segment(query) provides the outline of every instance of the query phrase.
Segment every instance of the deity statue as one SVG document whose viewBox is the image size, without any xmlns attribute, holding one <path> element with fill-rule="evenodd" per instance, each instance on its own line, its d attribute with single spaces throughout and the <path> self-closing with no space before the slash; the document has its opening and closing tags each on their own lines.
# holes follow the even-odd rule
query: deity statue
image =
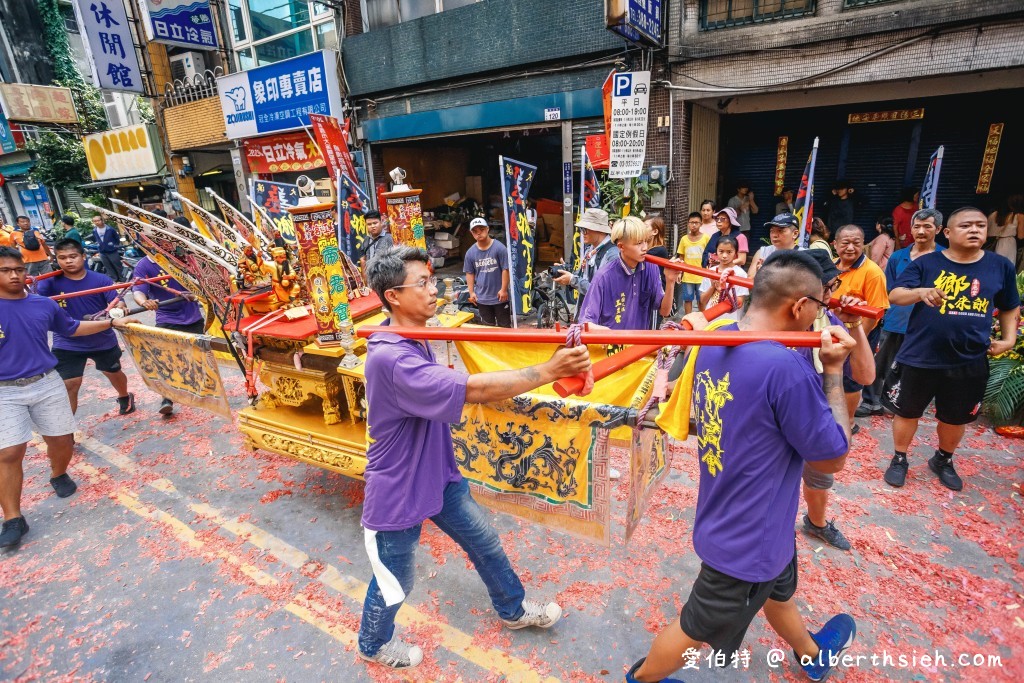
<svg viewBox="0 0 1024 683">
<path fill-rule="evenodd" d="M 274 261 L 271 267 L 271 275 L 274 294 L 277 300 L 276 308 L 288 305 L 292 301 L 299 295 L 300 289 L 298 275 L 289 261 L 287 250 L 278 246 L 270 250 Z"/>
</svg>

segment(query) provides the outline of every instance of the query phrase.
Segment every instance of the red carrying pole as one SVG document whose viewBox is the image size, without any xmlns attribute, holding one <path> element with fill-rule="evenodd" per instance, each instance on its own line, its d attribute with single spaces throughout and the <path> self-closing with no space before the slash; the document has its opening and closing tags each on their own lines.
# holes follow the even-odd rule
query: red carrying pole
<svg viewBox="0 0 1024 683">
<path fill-rule="evenodd" d="M 167 275 L 150 278 L 140 279 L 129 282 L 121 283 L 117 283 L 108 286 L 75 292 L 51 296 L 50 298 L 55 301 L 82 296 L 131 287 L 138 284 L 155 283 L 171 279 L 171 276 Z"/>
<path fill-rule="evenodd" d="M 39 281 L 53 277 L 62 273 L 61 269 L 57 269 L 41 275 L 35 276 L 30 276 L 26 277 L 26 284 L 34 284 L 39 282 Z"/>
<path fill-rule="evenodd" d="M 719 279 L 721 274 L 717 272 L 687 264 L 645 254 L 645 260 L 655 265 L 673 270 L 708 278 L 714 281 Z M 843 312 L 848 313 L 875 320 L 881 320 L 886 310 L 879 308 L 865 305 L 855 306 L 842 306 L 838 298 L 832 298 L 829 303 L 831 308 L 837 308 Z M 753 282 L 752 278 L 746 278 L 733 275 L 728 275 L 726 281 L 734 286 L 753 288 Z"/>
<path fill-rule="evenodd" d="M 749 331 L 686 331 L 584 330 L 581 335 L 581 343 L 589 345 L 631 345 L 666 346 L 734 346 L 761 341 L 776 341 L 788 347 L 821 347 L 821 335 L 815 332 L 776 332 L 772 333 Z M 564 332 L 553 330 L 513 330 L 485 328 L 404 327 L 392 326 L 362 326 L 355 333 L 360 337 L 368 337 L 376 333 L 391 333 L 410 339 L 444 341 L 543 343 L 565 345 L 566 337 Z"/>
<path fill-rule="evenodd" d="M 595 382 L 607 377 L 650 354 L 660 350 L 662 346 L 646 345 L 635 345 L 626 348 L 615 354 L 593 364 L 591 372 Z M 577 376 L 573 376 L 560 379 L 554 383 L 553 387 L 556 393 L 563 398 L 580 393 L 584 386 L 584 378 Z M 709 321 L 734 310 L 731 301 L 724 300 L 704 311 L 705 318 Z M 692 330 L 692 326 L 684 319 L 680 324 L 687 330 Z"/>
</svg>

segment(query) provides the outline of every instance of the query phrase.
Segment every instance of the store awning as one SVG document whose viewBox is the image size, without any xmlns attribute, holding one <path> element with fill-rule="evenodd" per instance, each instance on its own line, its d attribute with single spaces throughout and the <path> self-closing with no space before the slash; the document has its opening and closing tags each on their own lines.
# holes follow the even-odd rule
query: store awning
<svg viewBox="0 0 1024 683">
<path fill-rule="evenodd" d="M 162 180 L 167 174 L 153 174 L 151 175 L 111 179 L 82 184 L 78 186 L 78 189 L 91 189 L 116 186 L 120 185 L 143 184 L 152 184 L 155 180 L 157 184 L 162 184 Z"/>
<path fill-rule="evenodd" d="M 19 176 L 26 175 L 35 164 L 35 160 L 26 152 L 20 150 L 18 151 L 0 156 L 0 173 L 9 178 Z"/>
</svg>

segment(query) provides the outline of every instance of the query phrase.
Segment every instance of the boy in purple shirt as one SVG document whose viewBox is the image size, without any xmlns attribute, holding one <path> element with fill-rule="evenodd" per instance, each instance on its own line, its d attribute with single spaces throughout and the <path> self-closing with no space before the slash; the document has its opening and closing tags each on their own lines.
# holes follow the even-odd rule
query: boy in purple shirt
<svg viewBox="0 0 1024 683">
<path fill-rule="evenodd" d="M 793 598 L 798 584 L 793 523 L 798 507 L 800 479 L 804 465 L 832 474 L 844 467 L 850 431 L 842 385 L 842 366 L 856 343 L 841 326 L 822 329 L 821 379 L 800 355 L 776 342 L 756 342 L 733 348 L 706 347 L 699 350 L 694 371 L 693 412 L 697 428 L 700 481 L 693 536 L 694 547 L 703 564 L 679 619 L 658 634 L 647 657 L 636 663 L 626 675 L 627 683 L 660 681 L 684 664 L 683 653 L 707 643 L 728 657 L 739 649 L 751 620 L 762 608 L 772 628 L 794 648 L 808 677 L 817 682 L 828 674 L 835 660 L 852 643 L 856 630 L 852 617 L 842 614 L 832 618 L 817 634 L 809 634 Z M 765 263 L 755 277 L 750 307 L 741 322 L 721 328 L 764 332 L 803 331 L 809 328 L 817 316 L 823 295 L 821 268 L 803 252 L 788 251 Z"/>
<path fill-rule="evenodd" d="M 422 649 L 401 641 L 394 633 L 394 618 L 414 583 L 415 554 L 424 520 L 430 519 L 466 551 L 487 588 L 495 610 L 509 629 L 552 626 L 561 616 L 560 606 L 525 598 L 525 591 L 502 547 L 498 535 L 472 497 L 455 461 L 449 424 L 460 421 L 464 404 L 502 401 L 564 377 L 586 372 L 591 367 L 586 347 L 559 348 L 548 362 L 523 369 L 468 375 L 439 365 L 428 344 L 388 333 L 376 333 L 369 340 L 365 370 L 368 411 L 366 484 L 362 523 L 373 574 L 365 599 L 358 640 L 360 657 L 394 668 L 414 667 L 422 661 Z M 429 272 L 426 252 L 410 247 L 398 247 L 369 261 L 367 268 L 368 283 L 391 314 L 390 325 L 424 328 L 437 307 L 436 279 Z"/>
<path fill-rule="evenodd" d="M 26 267 L 19 250 L 0 246 L 0 507 L 5 518 L 0 533 L 0 548 L 17 545 L 29 528 L 20 508 L 23 479 L 23 461 L 34 426 L 43 437 L 51 465 L 50 483 L 59 497 L 69 497 L 78 487 L 66 473 L 73 453 L 75 423 L 67 392 L 57 373 L 52 372 L 58 362 L 49 349 L 48 332 L 71 338 L 94 334 L 125 325 L 125 320 L 75 321 L 53 300 L 25 292 Z"/>
<path fill-rule="evenodd" d="M 656 311 L 662 317 L 668 316 L 672 308 L 676 277 L 669 277 L 664 289 L 658 267 L 644 261 L 651 229 L 637 217 L 629 216 L 613 224 L 611 238 L 619 250 L 619 258 L 601 268 L 594 277 L 581 306 L 578 318 L 580 323 L 591 323 L 594 327 L 627 330 L 649 330 L 654 328 Z"/>
<path fill-rule="evenodd" d="M 115 334 L 111 329 L 94 335 L 78 338 L 54 334 L 52 352 L 58 360 L 56 371 L 63 380 L 68 393 L 73 413 L 77 412 L 78 396 L 87 362 L 91 359 L 98 370 L 104 373 L 117 393 L 120 415 L 127 415 L 135 410 L 134 394 L 128 392 L 127 378 L 121 368 L 120 360 L 122 353 Z M 113 285 L 113 280 L 105 275 L 86 269 L 83 246 L 73 239 L 64 239 L 54 244 L 54 252 L 61 275 L 39 281 L 36 292 L 44 297 L 81 292 Z M 118 296 L 114 290 L 63 299 L 57 303 L 74 319 L 83 320 L 94 314 L 102 313 Z"/>
<path fill-rule="evenodd" d="M 197 302 L 190 300 L 178 302 L 161 307 L 159 303 L 175 297 L 175 292 L 184 292 L 188 294 L 186 289 L 174 279 L 165 280 L 161 285 L 146 283 L 135 285 L 132 290 L 132 294 L 139 305 L 156 312 L 155 319 L 157 328 L 168 329 L 193 334 L 201 334 L 206 330 L 201 308 Z M 135 279 L 147 279 L 167 275 L 165 271 L 147 255 L 137 263 L 133 275 Z M 166 417 L 173 413 L 173 403 L 170 398 L 164 397 L 158 412 Z"/>
</svg>

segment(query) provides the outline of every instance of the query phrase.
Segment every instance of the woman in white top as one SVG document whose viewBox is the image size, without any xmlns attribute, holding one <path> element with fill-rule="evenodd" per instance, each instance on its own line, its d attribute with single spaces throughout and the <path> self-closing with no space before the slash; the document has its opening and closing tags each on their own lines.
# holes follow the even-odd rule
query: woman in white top
<svg viewBox="0 0 1024 683">
<path fill-rule="evenodd" d="M 1009 259 L 1017 267 L 1017 239 L 1024 239 L 1024 195 L 1016 194 L 1010 196 L 1003 207 L 988 216 L 988 238 L 996 238 L 993 251 Z"/>
</svg>

